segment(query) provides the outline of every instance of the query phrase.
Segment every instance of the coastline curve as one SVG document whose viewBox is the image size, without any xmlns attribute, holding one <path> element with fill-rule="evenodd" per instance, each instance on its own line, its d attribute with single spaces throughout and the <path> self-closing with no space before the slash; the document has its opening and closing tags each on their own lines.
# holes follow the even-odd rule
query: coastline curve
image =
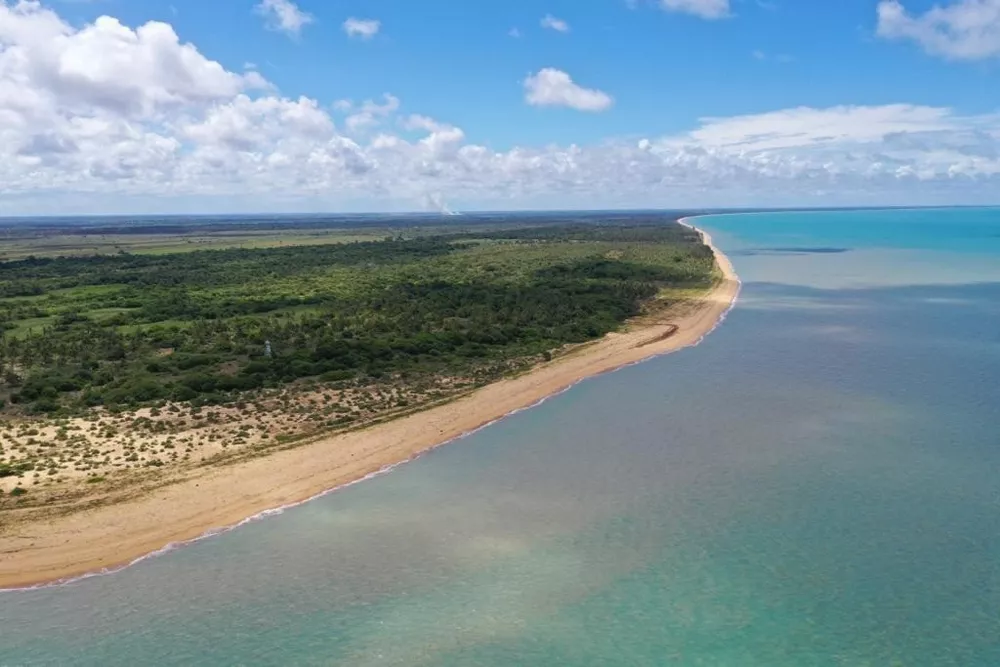
<svg viewBox="0 0 1000 667">
<path fill-rule="evenodd" d="M 92 577 L 114 574 L 144 561 L 271 516 L 389 472 L 437 448 L 455 442 L 511 416 L 533 408 L 585 381 L 699 344 L 723 323 L 737 302 L 742 284 L 729 258 L 714 245 L 711 235 L 692 224 L 693 216 L 677 221 L 700 234 L 704 244 L 711 249 L 722 278 L 702 299 L 702 305 L 666 324 L 660 323 L 613 334 L 516 377 L 492 383 L 454 401 L 359 431 L 323 437 L 301 447 L 205 473 L 128 502 L 38 522 L 36 541 L 18 545 L 19 536 L 0 535 L 0 592 L 24 591 L 71 584 Z M 649 334 L 662 334 L 670 326 L 677 330 L 650 343 Z"/>
</svg>

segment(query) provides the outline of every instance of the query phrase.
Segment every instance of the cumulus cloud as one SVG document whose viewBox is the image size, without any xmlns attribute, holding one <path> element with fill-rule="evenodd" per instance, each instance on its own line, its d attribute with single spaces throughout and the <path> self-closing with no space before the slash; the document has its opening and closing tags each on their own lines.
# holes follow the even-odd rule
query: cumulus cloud
<svg viewBox="0 0 1000 667">
<path fill-rule="evenodd" d="M 167 110 L 228 99 L 249 88 L 266 88 L 268 84 L 257 72 L 238 74 L 226 70 L 217 62 L 207 59 L 192 44 L 182 44 L 170 24 L 152 21 L 134 30 L 121 24 L 117 19 L 105 16 L 77 30 L 37 3 L 23 0 L 12 6 L 0 2 L 0 104 L 6 109 L 6 123 L 31 124 L 60 115 L 87 116 L 99 111 L 126 116 L 149 117 Z"/>
<path fill-rule="evenodd" d="M 730 4 L 729 0 L 660 0 L 660 6 L 664 9 L 670 11 L 694 15 L 702 18 L 711 20 L 724 18 L 730 16 Z"/>
<path fill-rule="evenodd" d="M 880 0 L 877 9 L 877 35 L 889 39 L 905 39 L 914 41 L 930 54 L 956 60 L 977 60 L 1000 56 L 1000 0 L 955 0 L 947 6 L 935 6 L 920 15 L 911 15 L 899 0 Z"/>
<path fill-rule="evenodd" d="M 379 32 L 381 25 L 380 21 L 368 19 L 359 19 L 351 17 L 347 19 L 343 24 L 343 29 L 348 36 L 364 39 L 371 39 Z"/>
<path fill-rule="evenodd" d="M 339 111 L 350 112 L 345 119 L 345 126 L 352 132 L 364 131 L 378 125 L 382 120 L 396 112 L 400 106 L 400 100 L 391 94 L 385 93 L 381 104 L 372 100 L 366 100 L 358 106 L 348 100 L 341 100 L 335 103 L 334 107 Z"/>
<path fill-rule="evenodd" d="M 301 31 L 303 27 L 313 22 L 314 18 L 309 14 L 303 11 L 291 0 L 262 0 L 255 8 L 258 14 L 264 16 L 269 29 L 285 32 L 290 35 L 297 36 Z"/>
<path fill-rule="evenodd" d="M 343 100 L 329 108 L 309 97 L 285 98 L 257 74 L 232 72 L 180 39 L 169 25 L 154 22 L 133 28 L 107 17 L 76 27 L 34 2 L 0 3 L 0 198 L 6 214 L 202 210 L 241 211 L 307 208 L 312 210 L 445 208 L 644 207 L 950 203 L 995 202 L 1000 188 L 1000 116 L 962 116 L 947 108 L 906 105 L 795 108 L 754 115 L 701 119 L 691 131 L 664 137 L 611 139 L 592 145 L 513 146 L 500 151 L 469 139 L 463 129 L 443 119 L 402 112 L 402 102 L 391 95 L 359 102 Z M 542 70 L 525 85 L 538 104 L 561 104 L 595 110 L 612 102 L 604 93 L 582 89 L 559 70 Z"/>
<path fill-rule="evenodd" d="M 569 24 L 565 21 L 548 14 L 540 20 L 540 25 L 544 28 L 553 30 L 559 32 L 565 33 L 570 31 Z"/>
<path fill-rule="evenodd" d="M 210 107 L 200 119 L 177 123 L 175 128 L 179 137 L 198 147 L 223 147 L 238 151 L 254 151 L 269 150 L 275 145 L 290 141 L 300 141 L 310 145 L 315 141 L 321 141 L 333 135 L 334 125 L 327 113 L 323 111 L 315 101 L 304 97 L 294 100 L 272 97 L 252 99 L 245 95 L 239 95 L 230 102 Z"/>
<path fill-rule="evenodd" d="M 563 106 L 582 111 L 596 112 L 605 110 L 613 106 L 613 98 L 600 90 L 584 88 L 576 84 L 566 72 L 552 68 L 544 68 L 537 73 L 528 76 L 524 83 L 526 103 L 535 106 Z"/>
</svg>

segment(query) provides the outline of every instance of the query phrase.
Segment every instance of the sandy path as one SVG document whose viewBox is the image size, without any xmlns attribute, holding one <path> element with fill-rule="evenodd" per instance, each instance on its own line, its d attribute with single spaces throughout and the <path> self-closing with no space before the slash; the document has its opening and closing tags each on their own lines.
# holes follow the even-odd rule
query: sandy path
<svg viewBox="0 0 1000 667">
<path fill-rule="evenodd" d="M 322 439 L 313 443 L 235 465 L 207 470 L 204 474 L 126 502 L 16 527 L 0 537 L 0 588 L 37 584 L 120 566 L 173 543 L 194 539 L 217 527 L 232 526 L 267 509 L 296 503 L 409 459 L 440 444 L 561 391 L 584 378 L 695 344 L 716 326 L 730 308 L 739 291 L 739 281 L 727 257 L 712 246 L 710 236 L 703 234 L 706 243 L 712 248 L 725 279 L 705 297 L 704 305 L 650 326 L 633 326 L 539 367 L 526 374 L 494 383 L 453 402 L 363 430 Z"/>
</svg>

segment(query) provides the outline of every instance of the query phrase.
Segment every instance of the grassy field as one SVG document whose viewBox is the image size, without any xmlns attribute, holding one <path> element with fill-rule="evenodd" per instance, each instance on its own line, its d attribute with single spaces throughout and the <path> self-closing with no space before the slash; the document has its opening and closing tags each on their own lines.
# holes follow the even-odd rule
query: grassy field
<svg viewBox="0 0 1000 667">
<path fill-rule="evenodd" d="M 31 257 L 63 257 L 98 255 L 112 255 L 126 252 L 137 254 L 166 254 L 229 248 L 244 248 L 249 249 L 307 245 L 336 244 L 380 240 L 381 235 L 362 231 L 322 230 L 313 232 L 292 229 L 288 230 L 264 230 L 257 232 L 204 232 L 194 231 L 177 234 L 83 234 L 49 233 L 38 230 L 19 234 L 9 231 L 0 237 L 0 261 L 16 260 Z"/>
</svg>

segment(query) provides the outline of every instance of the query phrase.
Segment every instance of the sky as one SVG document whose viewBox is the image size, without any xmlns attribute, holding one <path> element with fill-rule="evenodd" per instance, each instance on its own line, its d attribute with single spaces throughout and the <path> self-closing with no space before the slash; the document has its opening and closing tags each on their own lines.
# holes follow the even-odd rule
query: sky
<svg viewBox="0 0 1000 667">
<path fill-rule="evenodd" d="M 1000 0 L 325 0 L 0 0 L 0 215 L 764 207 L 971 204 L 1000 204 Z"/>
</svg>

